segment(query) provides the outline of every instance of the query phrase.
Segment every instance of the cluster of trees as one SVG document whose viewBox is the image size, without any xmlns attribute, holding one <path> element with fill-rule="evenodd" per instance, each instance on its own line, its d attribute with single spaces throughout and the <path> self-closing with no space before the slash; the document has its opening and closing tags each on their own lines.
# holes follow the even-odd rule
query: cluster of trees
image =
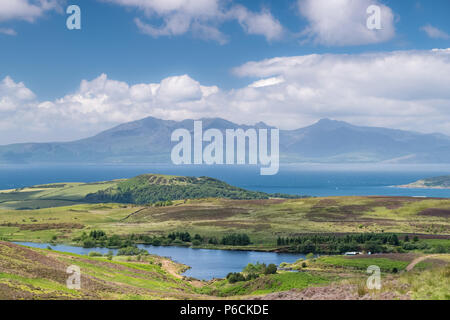
<svg viewBox="0 0 450 320">
<path fill-rule="evenodd" d="M 115 235 L 109 236 L 102 230 L 93 230 L 88 233 L 83 232 L 81 236 L 74 238 L 73 240 L 85 248 L 103 247 L 110 248 L 119 248 L 134 247 L 138 243 L 142 243 L 142 236 L 138 236 L 134 234 L 123 236 Z M 152 242 L 147 244 L 153 244 Z"/>
<path fill-rule="evenodd" d="M 183 242 L 191 242 L 191 235 L 187 232 L 175 232 L 177 233 L 172 233 L 168 235 L 168 238 L 172 240 L 173 241 L 177 239 L 181 240 Z M 198 236 L 197 234 L 196 236 Z"/>
<path fill-rule="evenodd" d="M 288 238 L 279 237 L 277 240 L 277 245 L 287 247 L 289 251 L 293 252 L 308 253 L 337 254 L 341 254 L 350 251 L 369 251 L 375 253 L 380 253 L 389 252 L 394 247 L 401 247 L 403 243 L 396 234 L 388 233 L 381 233 L 379 234 L 369 233 L 363 234 L 351 234 L 343 236 L 329 235 L 305 235 L 297 237 Z M 413 241 L 419 241 L 415 237 Z M 409 241 L 409 238 L 404 240 Z"/>
<path fill-rule="evenodd" d="M 232 234 L 224 236 L 220 240 L 215 237 L 206 238 L 196 233 L 193 237 L 189 232 L 173 232 L 165 236 L 155 236 L 131 234 L 126 236 L 113 235 L 109 236 L 103 230 L 93 230 L 88 233 L 84 232 L 81 236 L 73 239 L 73 240 L 85 248 L 103 247 L 110 248 L 133 248 L 137 244 L 141 244 L 157 246 L 182 245 L 190 245 L 199 246 L 204 244 L 240 246 L 244 246 L 251 243 L 249 236 L 246 234 Z"/>
<path fill-rule="evenodd" d="M 244 199 L 268 199 L 269 195 L 262 192 L 251 191 L 231 186 L 221 181 L 207 177 L 195 178 L 185 177 L 185 181 L 182 183 L 175 181 L 170 184 L 156 184 L 151 182 L 147 176 L 139 176 L 134 178 L 121 182 L 115 187 L 89 194 L 86 196 L 86 200 L 92 202 L 103 202 L 130 203 L 143 205 L 150 204 L 166 204 L 173 200 L 209 198 Z"/>
<path fill-rule="evenodd" d="M 251 244 L 250 237 L 246 234 L 232 234 L 223 236 L 221 240 L 220 240 L 215 237 L 207 238 L 200 235 L 196 233 L 193 238 L 188 232 L 175 232 L 177 233 L 172 233 L 168 235 L 168 239 L 170 239 L 172 243 L 182 242 L 187 243 L 191 243 L 195 246 L 200 246 L 198 245 L 209 243 L 207 244 L 217 245 L 222 244 L 220 245 L 241 246 L 245 246 Z"/>
<path fill-rule="evenodd" d="M 275 264 L 271 264 L 267 265 L 265 263 L 261 263 L 257 262 L 256 264 L 249 263 L 243 270 L 244 273 L 249 274 L 263 274 L 267 275 L 270 274 L 274 274 L 277 272 L 277 268 Z"/>
<path fill-rule="evenodd" d="M 120 248 L 118 251 L 117 255 L 120 256 L 131 256 L 144 255 L 148 255 L 148 252 L 144 249 L 139 249 L 138 247 L 134 246 L 130 246 L 128 247 Z"/>
<path fill-rule="evenodd" d="M 245 246 L 251 244 L 251 242 L 249 236 L 246 234 L 229 234 L 231 235 L 227 235 L 222 238 L 221 243 L 222 245 L 241 246 Z"/>
<path fill-rule="evenodd" d="M 259 263 L 253 264 L 249 263 L 243 270 L 241 273 L 229 273 L 226 278 L 229 283 L 233 283 L 252 280 L 264 275 L 277 274 L 277 267 L 275 264 L 271 264 L 267 265 L 263 263 Z"/>
</svg>

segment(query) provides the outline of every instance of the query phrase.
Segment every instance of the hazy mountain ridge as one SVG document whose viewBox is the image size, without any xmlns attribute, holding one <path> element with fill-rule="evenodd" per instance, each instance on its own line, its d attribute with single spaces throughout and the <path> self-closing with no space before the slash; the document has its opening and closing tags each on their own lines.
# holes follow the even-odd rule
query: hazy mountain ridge
<svg viewBox="0 0 450 320">
<path fill-rule="evenodd" d="M 405 163 L 450 163 L 450 137 L 440 134 L 428 134 L 384 128 L 356 126 L 345 122 L 324 119 L 310 126 L 294 130 L 280 130 L 280 157 L 282 163 L 297 162 L 346 163 L 357 162 L 366 163 L 382 162 Z M 0 146 L 0 163 L 148 163 L 170 163 L 170 153 L 174 144 L 170 140 L 171 133 L 178 128 L 183 128 L 193 132 L 193 120 L 174 121 L 149 118 L 122 124 L 91 137 L 71 142 L 35 143 L 28 143 Z M 236 124 L 220 118 L 203 119 L 203 129 L 216 128 L 224 132 L 226 129 L 273 128 L 261 122 L 253 126 Z"/>
</svg>

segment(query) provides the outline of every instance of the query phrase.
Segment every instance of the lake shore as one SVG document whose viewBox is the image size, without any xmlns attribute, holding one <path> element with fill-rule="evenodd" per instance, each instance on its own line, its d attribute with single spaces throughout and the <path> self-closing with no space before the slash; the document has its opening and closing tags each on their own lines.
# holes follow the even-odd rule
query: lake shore
<svg viewBox="0 0 450 320">
<path fill-rule="evenodd" d="M 429 186 L 418 184 L 409 184 L 405 185 L 391 186 L 394 188 L 413 189 L 418 189 L 443 190 L 450 190 L 450 187 L 433 186 Z"/>
</svg>

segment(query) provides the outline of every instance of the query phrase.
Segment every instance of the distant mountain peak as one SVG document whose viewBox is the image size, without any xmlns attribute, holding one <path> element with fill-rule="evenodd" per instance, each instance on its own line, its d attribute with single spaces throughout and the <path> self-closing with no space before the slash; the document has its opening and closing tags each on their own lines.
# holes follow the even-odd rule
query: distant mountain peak
<svg viewBox="0 0 450 320">
<path fill-rule="evenodd" d="M 318 121 L 312 125 L 306 128 L 311 128 L 321 130 L 332 130 L 342 128 L 354 127 L 354 126 L 344 121 L 341 121 L 327 118 L 323 118 Z"/>
<path fill-rule="evenodd" d="M 337 122 L 337 120 L 333 120 L 328 118 L 324 118 L 320 119 L 317 123 L 318 124 L 322 124 L 334 122 Z"/>
<path fill-rule="evenodd" d="M 450 137 L 442 135 L 434 135 L 384 128 L 360 126 L 337 120 L 324 118 L 309 126 L 294 130 L 280 130 L 280 155 L 286 163 L 295 162 L 347 163 L 351 162 L 366 163 L 383 162 L 408 163 L 450 163 Z M 119 125 L 92 137 L 72 142 L 58 143 L 34 143 L 0 146 L 0 163 L 54 163 L 58 162 L 89 163 L 170 163 L 170 155 L 173 144 L 170 138 L 173 131 L 180 128 L 192 131 L 194 120 L 188 119 L 180 121 L 158 119 L 151 116 L 143 119 Z M 253 125 L 237 124 L 222 118 L 202 118 L 203 131 L 214 128 L 222 131 L 228 129 L 269 129 L 274 128 L 261 121 Z"/>
<path fill-rule="evenodd" d="M 326 118 L 322 118 L 324 119 L 321 119 L 315 124 L 322 125 L 338 124 L 343 125 L 350 125 L 350 124 L 344 121 L 337 120 Z"/>
</svg>

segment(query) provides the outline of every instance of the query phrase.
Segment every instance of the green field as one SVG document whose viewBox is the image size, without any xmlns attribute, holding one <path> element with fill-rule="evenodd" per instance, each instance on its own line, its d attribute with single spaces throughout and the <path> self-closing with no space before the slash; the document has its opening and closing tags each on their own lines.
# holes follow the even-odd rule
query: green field
<svg viewBox="0 0 450 320">
<path fill-rule="evenodd" d="M 93 193 L 116 186 L 119 180 L 115 181 L 92 183 L 58 183 L 45 185 L 41 185 L 18 189 L 6 190 L 0 191 L 0 209 L 6 209 L 27 210 L 65 206 L 82 203 L 87 203 L 85 198 L 87 194 Z"/>
<path fill-rule="evenodd" d="M 289 199 L 235 200 L 223 199 L 206 199 L 174 201 L 172 205 L 163 207 L 108 203 L 104 204 L 80 203 L 73 199 L 71 205 L 33 209 L 17 209 L 26 206 L 41 206 L 43 201 L 58 201 L 47 198 L 56 192 L 69 198 L 83 197 L 83 194 L 77 186 L 66 186 L 62 188 L 45 188 L 30 192 L 28 188 L 18 192 L 4 192 L 0 194 L 5 199 L 10 196 L 15 199 L 21 197 L 21 201 L 15 200 L 16 209 L 7 208 L 13 204 L 7 199 L 0 210 L 0 238 L 17 241 L 36 241 L 47 242 L 56 236 L 56 241 L 70 243 L 73 238 L 91 230 L 100 229 L 110 234 L 126 235 L 131 234 L 166 235 L 171 232 L 183 231 L 208 237 L 220 237 L 229 233 L 240 232 L 248 234 L 251 238 L 254 249 L 268 249 L 276 247 L 277 237 L 293 237 L 305 234 L 318 233 L 322 234 L 369 233 L 394 233 L 450 236 L 450 222 L 447 215 L 450 210 L 450 200 L 446 199 L 393 198 L 389 197 L 344 197 Z M 90 186 L 88 189 L 105 187 L 109 184 Z M 439 242 L 448 249 L 448 241 L 444 239 Z M 425 240 L 431 243 L 439 244 L 438 240 Z M 88 186 L 82 186 L 84 191 Z"/>
<path fill-rule="evenodd" d="M 314 265 L 323 267 L 332 266 L 334 267 L 349 268 L 366 271 L 369 266 L 374 265 L 379 266 L 382 272 L 391 272 L 395 269 L 401 271 L 405 269 L 409 263 L 409 261 L 395 259 L 395 257 L 389 258 L 379 257 L 354 258 L 339 256 L 330 256 L 328 257 L 321 257 L 314 262 Z"/>
</svg>

